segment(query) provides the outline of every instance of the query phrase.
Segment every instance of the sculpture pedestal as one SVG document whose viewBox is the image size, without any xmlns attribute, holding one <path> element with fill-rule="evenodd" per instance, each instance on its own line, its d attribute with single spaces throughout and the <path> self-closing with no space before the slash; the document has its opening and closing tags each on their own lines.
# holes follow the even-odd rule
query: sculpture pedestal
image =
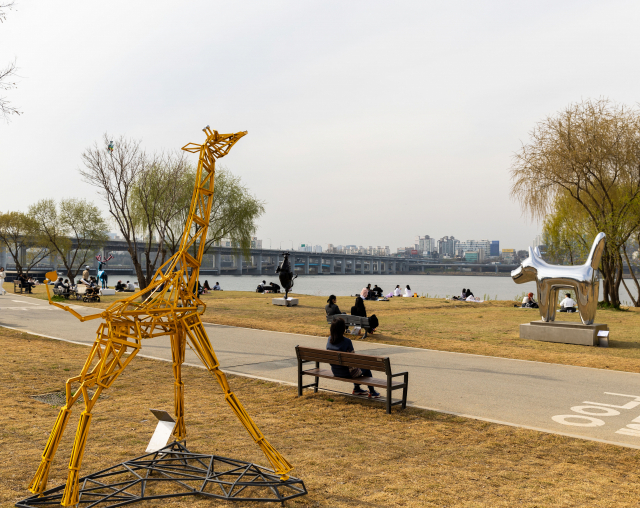
<svg viewBox="0 0 640 508">
<path fill-rule="evenodd" d="M 571 344 L 594 346 L 599 345 L 598 331 L 608 331 L 608 326 L 604 324 L 595 323 L 591 325 L 584 325 L 580 323 L 568 322 L 560 322 L 556 321 L 552 322 L 536 321 L 520 325 L 520 338 L 525 339 Z"/>
<path fill-rule="evenodd" d="M 289 297 L 289 298 L 285 300 L 285 298 L 272 298 L 272 304 L 282 306 L 293 306 L 298 305 L 298 299 Z"/>
</svg>

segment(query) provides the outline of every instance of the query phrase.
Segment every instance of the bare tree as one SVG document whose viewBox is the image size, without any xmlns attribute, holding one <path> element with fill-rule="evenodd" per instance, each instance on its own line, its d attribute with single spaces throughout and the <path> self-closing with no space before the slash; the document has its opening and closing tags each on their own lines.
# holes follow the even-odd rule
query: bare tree
<svg viewBox="0 0 640 508">
<path fill-rule="evenodd" d="M 186 201 L 183 196 L 184 190 L 183 180 L 190 167 L 183 152 L 174 152 L 155 157 L 139 175 L 130 196 L 131 201 L 130 205 L 137 228 L 145 243 L 145 271 L 148 276 L 154 273 L 157 267 L 164 263 L 166 255 L 165 241 L 169 225 L 182 212 L 184 207 L 188 209 L 190 196 Z M 154 240 L 156 247 L 153 251 Z"/>
<path fill-rule="evenodd" d="M 6 246 L 15 263 L 16 271 L 19 277 L 24 271 L 28 274 L 30 270 L 47 257 L 50 253 L 45 239 L 40 236 L 37 222 L 31 217 L 21 212 L 8 212 L 6 213 L 0 213 L 0 239 Z"/>
<path fill-rule="evenodd" d="M 70 281 L 74 281 L 82 268 L 104 244 L 107 240 L 108 226 L 97 206 L 87 200 L 70 198 L 61 200 L 59 209 L 54 199 L 44 199 L 29 207 L 29 214 L 37 223 L 41 236 L 46 240 L 53 255 L 57 254 L 65 268 Z"/>
<path fill-rule="evenodd" d="M 515 156 L 511 171 L 513 181 L 512 196 L 519 200 L 525 213 L 534 218 L 543 219 L 554 210 L 557 201 L 563 199 L 572 200 L 591 226 L 592 231 L 606 233 L 607 241 L 601 264 L 603 278 L 605 303 L 616 307 L 620 305 L 619 292 L 623 267 L 620 249 L 640 225 L 640 117 L 640 110 L 628 108 L 603 99 L 573 104 L 557 115 L 539 122 L 531 133 L 531 140 Z"/>
<path fill-rule="evenodd" d="M 16 83 L 12 80 L 16 74 L 17 69 L 15 60 L 4 68 L 0 70 L 0 91 L 4 92 L 12 89 L 16 87 Z M 20 113 L 17 108 L 13 107 L 8 100 L 4 96 L 0 96 L 0 115 L 6 119 L 13 114 L 19 115 Z M 6 19 L 6 13 L 13 8 L 15 2 L 5 2 L 0 4 L 0 22 L 4 22 Z"/>
<path fill-rule="evenodd" d="M 108 206 L 109 212 L 126 242 L 140 286 L 143 290 L 148 285 L 147 276 L 143 270 L 140 260 L 141 251 L 139 242 L 144 239 L 140 235 L 139 223 L 131 206 L 132 200 L 132 194 L 141 175 L 148 167 L 148 161 L 146 153 L 140 148 L 140 141 L 126 138 L 122 136 L 113 143 L 113 151 L 109 149 L 111 138 L 105 133 L 102 146 L 96 142 L 93 147 L 85 150 L 82 157 L 85 168 L 79 171 L 86 182 L 96 187 Z"/>
</svg>

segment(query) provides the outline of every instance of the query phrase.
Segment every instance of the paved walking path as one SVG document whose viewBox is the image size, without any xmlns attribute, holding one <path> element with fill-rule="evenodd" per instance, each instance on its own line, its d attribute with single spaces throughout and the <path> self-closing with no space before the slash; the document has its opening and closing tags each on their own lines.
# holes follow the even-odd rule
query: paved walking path
<svg viewBox="0 0 640 508">
<path fill-rule="evenodd" d="M 393 372 L 409 371 L 408 404 L 469 417 L 633 447 L 640 448 L 640 374 L 586 368 L 369 343 L 364 341 L 353 341 L 357 352 L 391 357 Z M 324 348 L 327 339 L 318 337 L 207 324 L 207 331 L 224 371 L 295 384 L 297 381 L 297 362 L 295 358 L 295 345 Z M 68 313 L 50 306 L 44 301 L 17 295 L 0 296 L 0 325 L 90 345 L 94 339 L 99 320 L 81 323 Z M 171 354 L 168 336 L 143 342 L 142 355 L 170 361 Z M 321 387 L 343 392 L 350 390 L 348 385 L 321 379 Z M 199 361 L 188 347 L 185 363 L 197 365 Z M 94 313 L 95 309 L 75 305 L 76 310 L 83 315 Z"/>
</svg>

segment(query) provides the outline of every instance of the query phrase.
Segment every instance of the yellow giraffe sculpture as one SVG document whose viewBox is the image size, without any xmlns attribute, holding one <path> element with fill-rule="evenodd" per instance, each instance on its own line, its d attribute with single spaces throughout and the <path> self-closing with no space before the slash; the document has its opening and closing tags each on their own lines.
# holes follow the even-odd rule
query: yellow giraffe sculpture
<svg viewBox="0 0 640 508">
<path fill-rule="evenodd" d="M 150 285 L 139 293 L 113 303 L 102 313 L 83 317 L 69 307 L 52 301 L 49 293 L 49 303 L 70 312 L 81 321 L 103 318 L 104 322 L 98 327 L 96 340 L 80 374 L 66 381 L 66 404 L 60 411 L 44 450 L 39 468 L 29 486 L 31 492 L 41 494 L 45 491 L 50 468 L 59 443 L 69 419 L 72 407 L 82 394 L 85 409 L 81 414 L 70 459 L 68 477 L 61 506 L 73 506 L 79 502 L 79 472 L 92 416 L 91 411 L 103 390 L 108 389 L 140 350 L 142 339 L 170 335 L 175 383 L 175 407 L 176 425 L 174 433 L 176 440 L 183 440 L 186 436 L 184 417 L 184 387 L 181 377 L 181 367 L 185 357 L 186 341 L 221 386 L 225 399 L 251 436 L 260 447 L 281 479 L 286 481 L 292 466 L 265 438 L 230 388 L 225 375 L 219 368 L 219 364 L 200 317 L 206 306 L 197 296 L 198 277 L 207 235 L 214 190 L 215 162 L 229 153 L 232 146 L 248 132 L 221 134 L 207 126 L 204 130 L 208 138 L 202 145 L 191 143 L 181 149 L 199 155 L 195 186 L 184 231 L 179 249 L 168 261 L 157 270 Z M 79 383 L 79 388 L 73 393 L 72 383 Z M 51 280 L 58 275 L 52 272 L 46 276 Z M 189 249 L 196 250 L 195 257 L 189 253 Z M 88 389 L 94 389 L 93 395 L 89 394 Z"/>
</svg>

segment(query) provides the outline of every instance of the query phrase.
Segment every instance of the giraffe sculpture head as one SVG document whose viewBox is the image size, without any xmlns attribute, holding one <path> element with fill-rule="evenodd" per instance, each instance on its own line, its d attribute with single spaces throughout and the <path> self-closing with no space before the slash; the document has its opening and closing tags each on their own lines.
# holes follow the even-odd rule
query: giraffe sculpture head
<svg viewBox="0 0 640 508">
<path fill-rule="evenodd" d="M 230 150 L 237 141 L 244 136 L 247 135 L 247 131 L 243 131 L 229 134 L 221 134 L 215 130 L 211 130 L 209 125 L 202 130 L 207 134 L 207 139 L 204 144 L 200 145 L 195 143 L 189 143 L 181 149 L 192 153 L 200 152 L 203 147 L 206 146 L 213 152 L 215 158 L 219 159 L 228 154 Z"/>
</svg>

